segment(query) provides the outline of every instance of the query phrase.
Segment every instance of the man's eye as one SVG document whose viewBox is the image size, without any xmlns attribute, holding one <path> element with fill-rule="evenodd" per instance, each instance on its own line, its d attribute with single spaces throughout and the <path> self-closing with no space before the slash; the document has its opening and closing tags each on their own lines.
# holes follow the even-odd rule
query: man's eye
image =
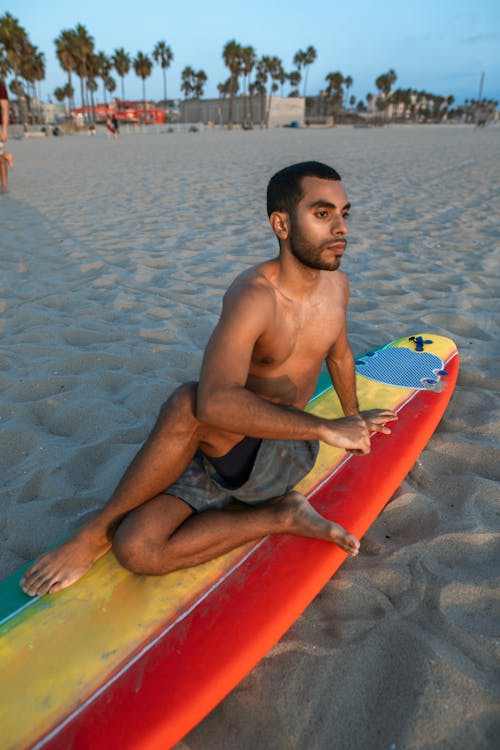
<svg viewBox="0 0 500 750">
<path fill-rule="evenodd" d="M 316 212 L 316 216 L 317 216 L 320 218 L 324 218 L 328 216 L 328 212 L 325 210 L 321 210 Z"/>
</svg>

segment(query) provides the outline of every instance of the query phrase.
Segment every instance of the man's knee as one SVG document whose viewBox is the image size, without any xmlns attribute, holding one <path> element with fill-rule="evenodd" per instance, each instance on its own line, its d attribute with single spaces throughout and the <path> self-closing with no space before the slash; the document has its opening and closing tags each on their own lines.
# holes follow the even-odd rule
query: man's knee
<svg viewBox="0 0 500 750">
<path fill-rule="evenodd" d="M 182 385 L 175 389 L 166 402 L 161 406 L 161 411 L 173 411 L 177 412 L 182 416 L 191 417 L 195 417 L 196 407 L 196 400 L 198 384 L 195 380 Z"/>
<path fill-rule="evenodd" d="M 161 406 L 158 423 L 160 427 L 164 425 L 168 430 L 172 430 L 172 422 L 174 421 L 176 425 L 185 429 L 195 429 L 200 424 L 196 417 L 196 398 L 198 383 L 194 381 L 183 384 L 175 389 L 165 403 Z"/>
<path fill-rule="evenodd" d="M 169 572 L 168 566 L 166 564 L 167 557 L 164 549 L 160 559 L 159 551 L 155 545 L 138 535 L 131 534 L 126 524 L 122 524 L 117 530 L 114 536 L 112 546 L 113 552 L 118 562 L 127 570 L 136 574 L 153 575 L 163 574 Z"/>
</svg>

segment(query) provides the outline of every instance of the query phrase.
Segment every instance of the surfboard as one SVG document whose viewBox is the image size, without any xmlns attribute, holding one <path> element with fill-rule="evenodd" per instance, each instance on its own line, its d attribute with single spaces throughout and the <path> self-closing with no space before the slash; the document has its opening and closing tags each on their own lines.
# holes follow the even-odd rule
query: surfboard
<svg viewBox="0 0 500 750">
<path fill-rule="evenodd" d="M 347 557 L 332 543 L 290 535 L 273 535 L 249 544 L 204 565 L 159 577 L 136 576 L 122 569 L 109 552 L 83 579 L 59 594 L 30 599 L 17 586 L 23 570 L 0 583 L 0 732 L 3 750 L 27 748 L 94 750 L 114 748 L 166 749 L 173 746 L 211 710 L 239 682 L 290 627 Z M 358 393 L 362 409 L 391 408 L 398 412 L 399 420 L 391 424 L 392 436 L 373 435 L 370 455 L 360 457 L 322 444 L 314 469 L 297 485 L 317 510 L 361 538 L 395 492 L 428 442 L 449 402 L 458 374 L 458 353 L 452 340 L 432 333 L 417 333 L 371 350 L 356 359 Z M 340 404 L 325 372 L 307 409 L 326 417 L 341 416 Z"/>
</svg>

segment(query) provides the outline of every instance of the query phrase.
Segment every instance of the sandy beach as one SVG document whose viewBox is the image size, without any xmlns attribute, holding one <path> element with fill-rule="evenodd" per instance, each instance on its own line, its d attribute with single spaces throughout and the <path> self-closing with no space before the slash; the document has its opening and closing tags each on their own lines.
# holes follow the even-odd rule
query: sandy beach
<svg viewBox="0 0 500 750">
<path fill-rule="evenodd" d="M 462 359 L 456 392 L 438 429 L 402 486 L 363 540 L 360 557 L 347 561 L 287 634 L 228 697 L 178 745 L 179 750 L 254 750 L 258 747 L 295 750 L 497 750 L 500 736 L 500 551 L 498 354 L 500 127 L 440 126 L 363 129 L 219 131 L 122 135 L 121 139 L 81 136 L 8 142 L 15 160 L 7 195 L 0 195 L 0 463 L 2 479 L 0 579 L 77 529 L 106 499 L 150 429 L 161 404 L 176 385 L 197 378 L 203 349 L 218 316 L 223 291 L 240 270 L 276 254 L 277 246 L 265 213 L 265 190 L 269 177 L 282 166 L 309 158 L 325 161 L 339 170 L 353 205 L 349 243 L 343 266 L 351 281 L 349 336 L 355 354 L 415 331 L 436 331 L 455 339 Z"/>
</svg>

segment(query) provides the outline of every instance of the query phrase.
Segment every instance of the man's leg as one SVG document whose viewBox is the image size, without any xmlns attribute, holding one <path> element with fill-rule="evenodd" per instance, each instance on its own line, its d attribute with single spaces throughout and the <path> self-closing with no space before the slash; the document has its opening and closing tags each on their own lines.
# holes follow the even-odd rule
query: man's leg
<svg viewBox="0 0 500 750">
<path fill-rule="evenodd" d="M 58 592 L 79 579 L 113 544 L 116 556 L 125 567 L 136 572 L 158 574 L 204 562 L 245 543 L 272 533 L 292 533 L 323 539 L 336 543 L 351 554 L 357 554 L 359 542 L 339 526 L 321 517 L 299 493 L 292 493 L 280 504 L 239 511 L 212 510 L 193 515 L 190 507 L 181 499 L 164 494 L 163 490 L 178 479 L 199 447 L 211 455 L 223 455 L 238 441 L 238 437 L 208 429 L 199 423 L 195 416 L 196 386 L 192 383 L 177 390 L 165 406 L 148 440 L 133 461 L 109 502 L 100 513 L 70 540 L 41 558 L 26 572 L 21 583 L 23 590 L 30 595 Z"/>
<path fill-rule="evenodd" d="M 113 541 L 113 549 L 117 558 L 124 567 L 137 573 L 157 575 L 189 567 L 206 562 L 241 545 L 261 538 L 269 534 L 286 533 L 311 537 L 335 543 L 352 556 L 359 552 L 359 541 L 341 527 L 318 514 L 300 492 L 291 491 L 281 502 L 236 510 L 208 510 L 192 515 L 189 506 L 178 498 L 164 494 L 160 495 L 127 516 L 118 528 Z"/>
<path fill-rule="evenodd" d="M 8 177 L 7 166 L 7 162 L 3 153 L 0 157 L 0 180 L 2 192 L 7 192 Z"/>
<path fill-rule="evenodd" d="M 48 592 L 55 593 L 75 582 L 90 568 L 95 561 L 109 550 L 116 527 L 128 513 L 159 495 L 167 487 L 179 478 L 200 445 L 221 455 L 239 439 L 223 433 L 217 433 L 202 426 L 195 417 L 196 384 L 190 383 L 176 390 L 163 407 L 152 433 L 131 464 L 106 506 L 84 527 L 69 540 L 40 558 L 25 573 L 21 583 L 23 590 L 30 595 L 41 595 Z M 184 515 L 173 512 L 171 534 L 177 519 L 179 524 L 192 512 L 186 504 L 177 501 L 184 510 Z"/>
</svg>

